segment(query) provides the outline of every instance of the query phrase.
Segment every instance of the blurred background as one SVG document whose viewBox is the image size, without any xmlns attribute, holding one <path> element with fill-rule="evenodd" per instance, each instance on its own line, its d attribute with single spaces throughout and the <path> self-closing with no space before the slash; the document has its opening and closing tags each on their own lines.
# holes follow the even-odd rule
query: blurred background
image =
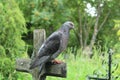
<svg viewBox="0 0 120 80">
<path fill-rule="evenodd" d="M 66 62 L 67 64 L 67 72 L 68 70 L 67 77 L 66 79 L 61 78 L 47 77 L 47 80 L 85 80 L 88 74 L 92 74 L 95 69 L 101 69 L 102 74 L 107 73 L 102 69 L 101 64 L 102 59 L 107 59 L 106 55 L 109 48 L 113 49 L 114 53 L 113 58 L 119 65 L 120 53 L 120 4 L 120 0 L 0 0 L 0 80 L 32 80 L 32 76 L 29 74 L 18 72 L 15 69 L 15 59 L 21 57 L 30 58 L 32 53 L 33 53 L 33 30 L 38 29 L 45 29 L 46 31 L 47 36 L 48 36 L 53 32 L 59 28 L 64 22 L 69 20 L 70 21 L 74 22 L 75 26 L 75 30 L 70 31 L 70 37 L 68 46 L 66 50 L 60 55 L 58 59 L 60 59 Z M 113 75 L 120 75 L 120 67 L 118 67 L 116 71 Z"/>
</svg>

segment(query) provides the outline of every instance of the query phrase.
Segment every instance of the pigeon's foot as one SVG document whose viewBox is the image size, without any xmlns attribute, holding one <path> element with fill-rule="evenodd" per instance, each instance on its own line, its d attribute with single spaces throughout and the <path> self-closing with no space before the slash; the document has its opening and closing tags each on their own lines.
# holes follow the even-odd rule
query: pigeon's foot
<svg viewBox="0 0 120 80">
<path fill-rule="evenodd" d="M 64 63 L 62 61 L 58 60 L 52 60 L 52 63 L 55 64 L 59 64 Z"/>
</svg>

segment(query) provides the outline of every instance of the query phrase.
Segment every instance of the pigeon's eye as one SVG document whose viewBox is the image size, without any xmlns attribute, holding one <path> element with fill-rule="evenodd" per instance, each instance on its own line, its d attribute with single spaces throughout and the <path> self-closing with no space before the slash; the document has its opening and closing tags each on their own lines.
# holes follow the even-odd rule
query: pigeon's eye
<svg viewBox="0 0 120 80">
<path fill-rule="evenodd" d="M 74 26 L 73 23 L 68 23 L 72 26 Z"/>
</svg>

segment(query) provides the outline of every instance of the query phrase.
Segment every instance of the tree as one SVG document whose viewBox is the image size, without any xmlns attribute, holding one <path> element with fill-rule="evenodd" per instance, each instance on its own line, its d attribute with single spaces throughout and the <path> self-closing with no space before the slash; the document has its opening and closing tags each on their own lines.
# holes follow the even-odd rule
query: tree
<svg viewBox="0 0 120 80">
<path fill-rule="evenodd" d="M 67 20 L 71 20 L 74 21 L 76 28 L 75 33 L 73 32 L 71 33 L 72 37 L 70 39 L 70 45 L 68 46 L 79 46 L 82 50 L 83 54 L 90 56 L 92 55 L 92 49 L 93 49 L 95 45 L 102 45 L 105 43 L 105 39 L 106 39 L 110 41 L 111 37 L 107 36 L 108 33 L 113 36 L 115 36 L 108 31 L 113 28 L 114 25 L 112 19 L 116 18 L 117 15 L 118 17 L 119 16 L 117 8 L 119 7 L 119 6 L 116 1 L 110 0 L 76 0 L 72 1 L 66 0 L 53 0 L 49 1 L 43 0 L 31 0 L 33 1 L 27 0 L 23 1 L 23 3 L 22 0 L 18 1 L 20 6 L 21 4 L 21 9 L 25 15 L 25 18 L 27 22 L 29 28 L 28 29 L 29 33 L 32 33 L 32 31 L 36 28 L 42 28 L 46 29 L 47 33 L 47 35 L 51 33 L 59 27 L 63 22 Z M 27 41 L 27 37 L 24 41 L 29 42 L 30 46 L 31 41 Z M 116 16 L 115 15 L 112 14 L 116 14 Z M 98 42 L 101 41 L 103 42 Z M 88 54 L 85 53 L 87 52 Z M 69 1 L 69 5 L 68 3 Z M 115 7 L 116 9 L 114 9 Z M 111 10 L 112 8 L 112 12 Z M 30 35 L 32 34 L 28 34 Z M 88 6 L 90 7 L 87 7 Z M 91 13 L 92 12 L 94 13 Z M 113 32 L 114 34 L 114 31 Z M 99 43 L 101 44 L 98 44 Z"/>
<path fill-rule="evenodd" d="M 22 13 L 19 8 L 17 4 L 14 0 L 1 0 L 0 3 L 0 79 L 3 80 L 16 80 L 16 78 L 17 74 L 16 74 L 14 66 L 15 60 L 16 57 L 22 55 L 26 52 L 25 45 L 24 41 L 20 38 L 22 37 L 21 35 L 26 32 L 25 24 L 25 20 Z"/>
<path fill-rule="evenodd" d="M 116 1 L 110 0 L 111 1 L 107 0 L 83 0 L 85 1 L 81 0 L 75 0 L 73 1 L 69 1 L 70 5 L 69 3 L 68 5 L 66 0 L 66 5 L 69 6 L 70 9 L 72 13 L 72 16 L 75 16 L 71 18 L 76 22 L 77 26 L 76 31 L 75 30 L 77 38 L 79 42 L 80 46 L 82 49 L 83 54 L 90 57 L 93 53 L 92 54 L 92 49 L 93 49 L 96 44 L 97 46 L 97 40 L 99 43 L 99 40 L 101 36 L 102 36 L 103 37 L 101 39 L 103 41 L 106 39 L 103 39 L 104 37 L 109 38 L 110 41 L 110 36 L 107 36 L 108 33 L 110 33 L 112 37 L 113 33 L 112 35 L 108 30 L 108 29 L 112 29 L 114 24 L 113 23 L 112 18 L 113 20 L 116 16 L 112 14 L 117 14 L 118 17 L 119 15 L 115 12 L 119 10 L 116 10 L 119 6 Z M 116 9 L 113 8 L 117 7 L 116 8 Z M 99 35 L 100 32 L 101 35 Z M 101 44 L 100 42 L 99 46 Z M 103 36 L 102 35 L 102 34 L 104 35 Z M 105 31 L 102 31 L 103 30 Z M 104 34 L 103 33 L 104 33 L 106 34 Z"/>
</svg>

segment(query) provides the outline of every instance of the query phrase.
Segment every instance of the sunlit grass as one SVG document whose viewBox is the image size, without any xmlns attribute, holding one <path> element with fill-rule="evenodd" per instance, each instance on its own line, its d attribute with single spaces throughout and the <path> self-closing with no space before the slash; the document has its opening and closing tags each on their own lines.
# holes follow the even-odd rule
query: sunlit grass
<svg viewBox="0 0 120 80">
<path fill-rule="evenodd" d="M 60 78 L 56 77 L 58 78 L 54 77 L 49 76 L 51 77 L 47 77 L 47 80 L 85 80 L 87 76 L 87 75 L 92 74 L 94 70 L 98 68 L 99 67 L 98 63 L 99 65 L 99 61 L 96 61 L 91 59 L 80 57 L 78 57 L 75 59 L 72 54 L 70 54 L 68 59 L 66 60 L 62 58 L 62 55 L 61 57 L 67 64 L 67 78 Z"/>
<path fill-rule="evenodd" d="M 17 72 L 18 76 L 17 75 L 17 80 L 33 80 L 31 74 L 22 72 Z"/>
<path fill-rule="evenodd" d="M 67 64 L 67 78 L 52 77 L 50 76 L 49 78 L 48 76 L 46 80 L 86 80 L 88 74 L 89 75 L 93 75 L 93 73 L 96 69 L 97 70 L 99 75 L 105 75 L 109 72 L 106 72 L 106 69 L 108 69 L 108 64 L 106 64 L 102 65 L 102 59 L 104 59 L 100 57 L 102 56 L 96 56 L 98 55 L 93 56 L 93 59 L 86 58 L 82 56 L 77 56 L 76 59 L 74 58 L 73 54 L 69 54 L 68 56 L 69 56 L 66 60 L 65 58 L 64 60 L 63 55 L 59 56 L 58 60 L 59 59 L 60 59 L 66 62 Z M 115 73 L 112 73 L 112 77 L 113 75 L 114 77 L 120 75 L 120 67 L 119 65 L 116 71 L 115 69 Z M 106 61 L 108 61 L 108 57 L 107 55 L 104 57 Z M 115 58 L 115 59 L 113 58 L 112 57 L 113 61 L 117 59 Z M 118 60 L 117 61 L 117 63 L 120 64 Z M 112 68 L 113 68 L 113 64 L 112 63 Z M 120 80 L 120 78 L 118 79 L 116 80 Z M 114 69 L 112 69 L 113 72 Z M 99 76 L 102 77 L 104 76 Z M 105 77 L 107 77 L 106 75 Z"/>
</svg>

